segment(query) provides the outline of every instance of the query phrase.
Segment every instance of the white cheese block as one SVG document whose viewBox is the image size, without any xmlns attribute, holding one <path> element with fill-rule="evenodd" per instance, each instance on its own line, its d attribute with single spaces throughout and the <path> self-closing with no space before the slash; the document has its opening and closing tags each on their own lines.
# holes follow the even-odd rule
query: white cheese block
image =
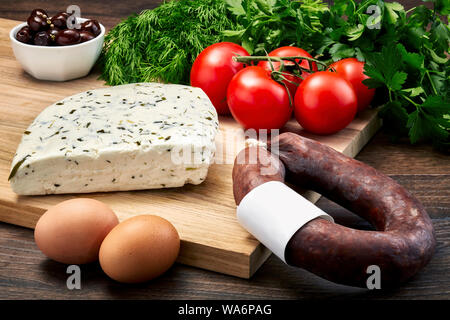
<svg viewBox="0 0 450 320">
<path fill-rule="evenodd" d="M 64 99 L 46 108 L 25 131 L 11 166 L 10 183 L 15 193 L 22 195 L 34 195 L 68 193 L 82 193 L 178 187 L 188 183 L 199 184 L 204 181 L 215 151 L 215 138 L 218 128 L 218 119 L 216 111 L 206 94 L 200 89 L 187 86 L 152 83 L 140 83 L 99 89 L 84 92 Z"/>
</svg>

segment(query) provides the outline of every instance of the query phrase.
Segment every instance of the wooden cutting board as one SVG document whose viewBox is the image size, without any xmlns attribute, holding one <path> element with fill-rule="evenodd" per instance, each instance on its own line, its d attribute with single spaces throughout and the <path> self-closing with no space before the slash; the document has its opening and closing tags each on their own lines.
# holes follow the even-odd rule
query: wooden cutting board
<svg viewBox="0 0 450 320">
<path fill-rule="evenodd" d="M 9 31 L 20 22 L 0 18 L 0 74 L 2 75 L 0 85 L 0 221 L 33 228 L 41 215 L 50 207 L 61 201 L 81 196 L 95 198 L 108 204 L 116 213 L 121 221 L 132 216 L 143 214 L 153 214 L 162 216 L 172 222 L 179 232 L 182 242 L 178 262 L 189 265 L 249 279 L 271 253 L 266 248 L 238 224 L 236 217 L 236 208 L 232 192 L 231 170 L 234 158 L 244 145 L 243 133 L 238 124 L 230 117 L 220 117 L 220 133 L 217 139 L 218 154 L 222 153 L 223 162 L 211 165 L 207 180 L 202 184 L 197 186 L 189 185 L 181 188 L 128 192 L 99 193 L 84 195 L 18 196 L 12 191 L 7 180 L 10 170 L 10 164 L 23 132 L 38 114 L 49 105 L 65 97 L 79 92 L 104 86 L 103 82 L 97 79 L 99 74 L 94 72 L 87 77 L 69 82 L 60 83 L 36 80 L 25 73 L 14 57 L 10 46 Z M 369 110 L 358 116 L 348 127 L 335 135 L 323 137 L 306 134 L 293 119 L 287 126 L 287 130 L 296 132 L 322 142 L 347 155 L 354 157 L 381 126 L 375 111 Z M 314 203 L 320 196 L 312 192 L 305 192 L 304 195 Z"/>
</svg>

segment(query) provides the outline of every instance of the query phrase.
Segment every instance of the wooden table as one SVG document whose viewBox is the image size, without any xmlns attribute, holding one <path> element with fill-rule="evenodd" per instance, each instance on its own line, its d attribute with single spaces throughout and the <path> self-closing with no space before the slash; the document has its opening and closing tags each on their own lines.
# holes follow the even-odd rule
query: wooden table
<svg viewBox="0 0 450 320">
<path fill-rule="evenodd" d="M 109 280 L 103 273 L 97 263 L 82 267 L 82 290 L 69 291 L 66 287 L 66 266 L 46 259 L 34 243 L 32 230 L 0 223 L 0 299 L 187 299 L 289 299 L 328 298 L 343 299 L 347 298 L 366 299 L 450 299 L 450 157 L 435 151 L 430 146 L 424 145 L 411 146 L 404 142 L 396 144 L 391 143 L 387 135 L 381 130 L 356 158 L 387 174 L 411 191 L 425 206 L 433 220 L 438 242 L 437 250 L 431 263 L 411 281 L 399 288 L 387 291 L 373 291 L 337 285 L 310 274 L 306 271 L 286 266 L 273 255 L 249 281 L 180 265 L 176 265 L 163 276 L 148 283 L 137 285 L 123 285 Z M 156 6 L 159 1 L 109 1 L 107 6 L 103 1 L 78 0 L 76 3 L 80 6 L 84 15 L 98 19 L 109 28 L 131 13 Z M 0 1 L 0 17 L 20 20 L 24 20 L 32 8 L 41 7 L 53 12 L 63 9 L 58 2 L 24 0 Z M 333 216 L 337 222 L 356 228 L 368 228 L 366 222 L 326 199 L 322 198 L 317 204 Z M 421 3 L 421 1 L 400 1 L 408 7 Z"/>
</svg>

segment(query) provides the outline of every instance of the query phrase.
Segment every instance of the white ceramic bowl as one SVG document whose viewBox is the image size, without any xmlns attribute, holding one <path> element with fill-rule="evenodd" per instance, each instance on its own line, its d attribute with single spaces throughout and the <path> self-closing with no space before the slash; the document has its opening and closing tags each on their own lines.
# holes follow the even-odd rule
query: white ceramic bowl
<svg viewBox="0 0 450 320">
<path fill-rule="evenodd" d="M 87 75 L 93 67 L 101 52 L 104 39 L 105 30 L 104 26 L 100 23 L 101 32 L 97 37 L 89 41 L 75 45 L 63 46 L 39 46 L 27 44 L 20 42 L 15 38 L 16 34 L 27 23 L 22 23 L 10 30 L 10 38 L 12 47 L 16 58 L 22 66 L 25 71 L 34 77 L 41 80 L 61 81 L 65 81 L 82 77 Z M 78 18 L 78 22 L 83 22 L 89 19 Z"/>
</svg>

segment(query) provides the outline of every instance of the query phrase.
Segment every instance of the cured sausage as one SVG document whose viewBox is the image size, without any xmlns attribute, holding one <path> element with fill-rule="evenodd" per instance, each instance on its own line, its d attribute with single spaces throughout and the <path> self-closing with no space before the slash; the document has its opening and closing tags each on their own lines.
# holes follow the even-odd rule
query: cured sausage
<svg viewBox="0 0 450 320">
<path fill-rule="evenodd" d="M 276 163 L 275 151 L 284 165 L 278 174 L 261 178 L 256 176 L 257 166 L 235 165 L 233 172 L 234 192 L 237 204 L 251 188 L 274 177 L 280 181 L 285 175 L 288 182 L 304 188 L 313 190 L 334 201 L 370 222 L 377 231 L 365 231 L 348 228 L 323 219 L 314 219 L 299 229 L 288 242 L 285 251 L 285 259 L 288 264 L 300 267 L 331 281 L 347 285 L 365 287 L 368 276 L 367 268 L 372 265 L 380 267 L 382 287 L 394 286 L 412 277 L 430 261 L 435 248 L 435 238 L 434 231 L 430 218 L 419 201 L 393 180 L 371 167 L 344 155 L 318 142 L 290 133 L 284 133 L 270 141 L 267 147 L 275 152 L 270 157 L 272 163 Z M 242 186 L 247 186 L 242 192 L 238 191 Z"/>
<path fill-rule="evenodd" d="M 284 182 L 285 178 L 285 168 L 282 162 L 277 157 L 273 155 L 266 149 L 262 147 L 253 146 L 244 149 L 239 153 L 235 160 L 232 174 L 233 180 L 233 191 L 236 204 L 239 205 L 245 195 L 258 186 L 270 181 L 277 181 Z"/>
</svg>

